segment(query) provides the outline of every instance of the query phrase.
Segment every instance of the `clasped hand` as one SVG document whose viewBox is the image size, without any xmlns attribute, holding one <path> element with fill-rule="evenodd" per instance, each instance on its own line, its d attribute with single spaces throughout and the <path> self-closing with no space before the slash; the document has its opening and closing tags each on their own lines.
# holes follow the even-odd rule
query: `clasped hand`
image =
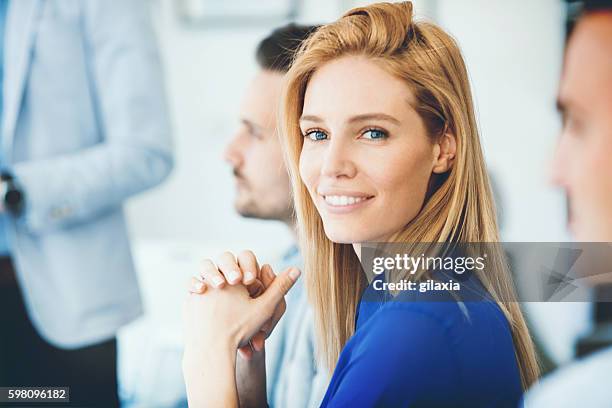
<svg viewBox="0 0 612 408">
<path fill-rule="evenodd" d="M 189 280 L 189 292 L 184 304 L 185 340 L 186 351 L 190 354 L 201 352 L 213 352 L 217 347 L 224 348 L 229 347 L 239 352 L 244 358 L 249 359 L 254 351 L 263 350 L 265 340 L 272 331 L 286 309 L 284 297 L 299 277 L 300 272 L 297 268 L 291 267 L 276 276 L 268 264 L 260 268 L 254 254 L 250 251 L 243 251 L 236 257 L 230 252 L 223 253 L 216 263 L 209 259 L 204 261 L 198 278 L 194 277 Z"/>
</svg>

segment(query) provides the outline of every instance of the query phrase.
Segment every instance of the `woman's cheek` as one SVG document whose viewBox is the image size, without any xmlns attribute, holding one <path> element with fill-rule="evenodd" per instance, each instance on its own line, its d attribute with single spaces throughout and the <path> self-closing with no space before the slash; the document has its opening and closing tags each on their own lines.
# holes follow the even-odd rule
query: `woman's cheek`
<svg viewBox="0 0 612 408">
<path fill-rule="evenodd" d="M 315 157 L 308 152 L 303 149 L 300 159 L 299 168 L 300 176 L 303 182 L 306 186 L 308 190 L 312 193 L 314 186 L 316 182 L 317 176 L 320 173 L 318 167 L 318 163 Z"/>
<path fill-rule="evenodd" d="M 380 167 L 385 169 L 371 177 L 376 184 L 378 189 L 383 191 L 387 201 L 393 201 L 385 204 L 392 205 L 392 202 L 401 203 L 407 211 L 412 214 L 420 208 L 425 196 L 429 179 L 431 175 L 431 169 L 428 162 L 424 158 L 424 156 L 416 157 L 408 155 L 402 157 L 395 157 L 387 161 L 387 165 Z"/>
</svg>

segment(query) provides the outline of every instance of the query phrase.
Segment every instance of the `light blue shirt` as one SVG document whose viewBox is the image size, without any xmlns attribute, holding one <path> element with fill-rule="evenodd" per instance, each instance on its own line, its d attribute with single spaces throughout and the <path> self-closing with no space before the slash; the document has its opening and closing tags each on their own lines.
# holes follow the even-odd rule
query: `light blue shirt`
<svg viewBox="0 0 612 408">
<path fill-rule="evenodd" d="M 612 405 L 612 389 L 610 381 L 610 376 L 612 372 L 612 347 L 607 348 L 558 370 L 545 377 L 535 386 L 526 393 L 524 404 L 524 408 L 534 408 L 553 407 L 560 408 L 581 406 L 592 408 L 606 408 Z"/>
<path fill-rule="evenodd" d="M 286 297 L 287 307 L 286 312 L 266 343 L 267 394 L 269 406 L 276 408 L 294 407 L 298 408 L 307 407 L 319 407 L 329 383 L 330 375 L 324 367 L 318 367 L 315 358 L 315 341 L 313 313 L 308 301 L 303 278 L 298 280 Z M 303 270 L 303 262 L 297 247 L 293 246 L 285 255 L 277 270 L 281 271 L 290 266 L 295 266 Z"/>
<path fill-rule="evenodd" d="M 0 124 L 3 116 L 3 88 L 4 80 L 4 39 L 6 16 L 9 0 L 0 0 Z M 10 252 L 10 248 L 7 234 L 8 214 L 4 213 L 0 213 L 0 256 L 8 255 Z M 2 155 L 3 151 L 0 151 L 0 168 L 3 168 L 5 164 Z"/>
</svg>

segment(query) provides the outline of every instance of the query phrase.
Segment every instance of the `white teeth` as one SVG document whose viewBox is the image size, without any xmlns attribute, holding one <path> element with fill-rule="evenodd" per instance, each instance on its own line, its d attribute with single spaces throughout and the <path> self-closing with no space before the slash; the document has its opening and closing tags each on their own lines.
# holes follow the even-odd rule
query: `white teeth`
<svg viewBox="0 0 612 408">
<path fill-rule="evenodd" d="M 324 196 L 325 201 L 329 204 L 335 206 L 345 206 L 352 205 L 365 200 L 367 198 L 365 197 L 340 196 Z"/>
</svg>

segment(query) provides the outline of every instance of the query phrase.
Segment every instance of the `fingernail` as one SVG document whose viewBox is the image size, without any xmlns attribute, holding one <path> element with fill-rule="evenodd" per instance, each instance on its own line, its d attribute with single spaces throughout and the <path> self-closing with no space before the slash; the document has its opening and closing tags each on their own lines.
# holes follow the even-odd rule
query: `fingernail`
<svg viewBox="0 0 612 408">
<path fill-rule="evenodd" d="M 193 287 L 193 291 L 196 292 L 201 292 L 204 286 L 204 283 L 202 282 L 196 282 Z"/>
<path fill-rule="evenodd" d="M 253 280 L 254 278 L 254 274 L 252 272 L 248 271 L 247 271 L 244 276 L 244 280 L 247 281 Z"/>
<path fill-rule="evenodd" d="M 228 279 L 230 283 L 232 283 L 236 282 L 239 278 L 239 273 L 235 271 L 231 271 L 228 275 Z"/>
<path fill-rule="evenodd" d="M 289 272 L 289 276 L 291 279 L 295 281 L 300 276 L 301 272 L 300 270 L 296 268 L 292 268 Z"/>
<path fill-rule="evenodd" d="M 220 287 L 223 283 L 224 281 L 220 276 L 219 278 L 218 276 L 213 278 L 213 283 L 216 287 Z"/>
</svg>

